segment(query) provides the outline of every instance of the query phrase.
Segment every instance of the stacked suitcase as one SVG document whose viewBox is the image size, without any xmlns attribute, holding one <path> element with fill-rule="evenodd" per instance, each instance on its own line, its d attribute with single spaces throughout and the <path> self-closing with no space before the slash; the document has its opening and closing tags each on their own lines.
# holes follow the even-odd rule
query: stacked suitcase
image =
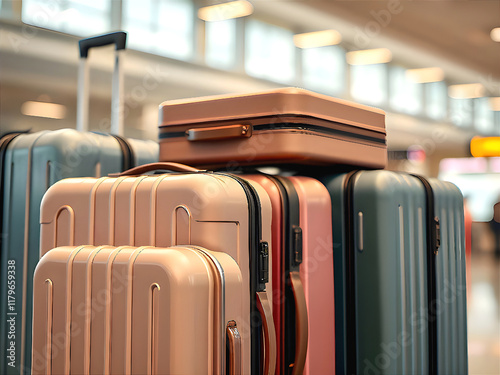
<svg viewBox="0 0 500 375">
<path fill-rule="evenodd" d="M 205 98 L 162 103 L 160 112 L 160 161 L 106 177 L 69 178 L 54 184 L 43 197 L 40 219 L 40 252 L 42 256 L 34 275 L 34 301 L 32 373 L 231 374 L 467 374 L 464 237 L 462 195 L 451 183 L 383 170 L 357 170 L 363 168 L 384 168 L 386 161 L 384 112 L 297 89 L 283 89 L 256 94 Z M 261 173 L 264 165 L 302 172 L 277 175 Z"/>
</svg>

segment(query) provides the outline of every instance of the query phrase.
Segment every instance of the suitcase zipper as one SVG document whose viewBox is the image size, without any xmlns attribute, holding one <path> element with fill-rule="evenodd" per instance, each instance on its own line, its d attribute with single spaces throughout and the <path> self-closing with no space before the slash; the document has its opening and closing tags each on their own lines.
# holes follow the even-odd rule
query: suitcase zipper
<svg viewBox="0 0 500 375">
<path fill-rule="evenodd" d="M 346 332 L 345 336 L 346 344 L 345 352 L 346 354 L 346 374 L 351 375 L 357 374 L 357 356 L 356 333 L 356 327 L 355 318 L 356 314 L 355 295 L 355 265 L 354 261 L 355 253 L 355 238 L 354 229 L 355 225 L 354 210 L 354 187 L 356 176 L 360 171 L 352 171 L 347 174 L 344 180 L 344 220 L 346 227 L 345 231 L 346 235 L 345 256 L 346 265 L 344 282 L 346 293 L 346 303 L 345 310 Z"/>
<path fill-rule="evenodd" d="M 437 304 L 436 269 L 436 260 L 440 244 L 440 226 L 439 219 L 435 214 L 435 207 L 433 190 L 427 179 L 421 176 L 412 173 L 412 176 L 418 179 L 424 187 L 426 199 L 426 206 L 427 216 L 426 220 L 427 264 L 427 274 L 428 298 L 427 317 L 429 334 L 428 337 L 428 349 L 429 375 L 436 375 L 438 371 L 437 362 L 437 319 L 436 308 Z"/>
<path fill-rule="evenodd" d="M 363 132 L 372 134 L 374 135 L 364 134 L 360 132 L 338 129 L 334 129 L 322 126 L 303 123 L 276 123 L 253 125 L 253 131 L 280 130 L 306 131 L 331 136 L 347 137 L 359 142 L 361 140 L 382 146 L 386 146 L 385 134 L 381 132 L 380 133 L 369 129 L 363 129 Z M 159 136 L 159 140 L 162 140 L 176 138 L 186 138 L 186 140 L 193 141 L 192 139 L 188 139 L 188 134 L 184 131 L 167 131 L 168 127 L 166 126 L 161 129 Z M 352 127 L 348 125 L 336 122 L 334 123 L 330 122 L 331 124 L 343 126 L 343 128 Z M 231 121 L 230 125 L 225 126 L 231 126 L 235 124 Z M 252 119 L 246 119 L 242 122 L 246 122 Z"/>
<path fill-rule="evenodd" d="M 332 136 L 337 136 L 353 138 L 355 140 L 362 140 L 383 146 L 386 145 L 385 135 L 382 134 L 381 137 L 377 137 L 358 133 L 360 132 L 352 132 L 347 130 L 333 129 L 317 125 L 297 123 L 282 123 L 278 124 L 271 124 L 255 125 L 253 128 L 254 131 L 265 130 L 284 130 L 307 131 Z M 376 133 L 367 129 L 363 129 L 374 134 Z M 335 123 L 335 125 L 340 125 L 345 126 L 345 124 Z"/>
</svg>

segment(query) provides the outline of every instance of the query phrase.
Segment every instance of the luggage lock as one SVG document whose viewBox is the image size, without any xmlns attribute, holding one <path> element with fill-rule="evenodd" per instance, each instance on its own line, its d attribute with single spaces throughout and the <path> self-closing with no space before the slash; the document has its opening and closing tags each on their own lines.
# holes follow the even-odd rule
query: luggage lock
<svg viewBox="0 0 500 375">
<path fill-rule="evenodd" d="M 258 259 L 259 265 L 259 282 L 262 283 L 268 283 L 269 279 L 269 246 L 267 242 L 263 241 L 259 243 L 259 261 Z"/>
</svg>

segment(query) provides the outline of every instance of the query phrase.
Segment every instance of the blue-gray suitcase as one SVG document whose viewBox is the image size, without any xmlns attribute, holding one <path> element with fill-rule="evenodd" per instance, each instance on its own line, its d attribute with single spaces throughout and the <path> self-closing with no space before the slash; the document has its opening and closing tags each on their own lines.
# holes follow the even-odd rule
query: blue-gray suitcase
<svg viewBox="0 0 500 375">
<path fill-rule="evenodd" d="M 123 137 L 68 129 L 53 131 L 44 131 L 33 133 L 12 133 L 0 138 L 0 193 L 1 197 L 0 216 L 1 240 L 0 275 L 0 312 L 1 316 L 0 333 L 0 374 L 30 374 L 32 323 L 32 295 L 33 273 L 39 258 L 39 247 L 40 229 L 39 222 L 41 197 L 51 185 L 63 178 L 104 176 L 108 174 L 123 171 L 135 166 L 157 161 L 159 149 L 156 142 L 127 139 Z M 122 32 L 81 41 L 82 61 L 81 67 L 84 72 L 79 85 L 79 100 L 78 129 L 86 130 L 86 119 L 88 93 L 86 84 L 88 71 L 85 63 L 89 48 L 96 46 L 113 43 L 117 45 L 117 56 L 124 48 L 126 34 Z M 112 114 L 112 131 L 121 132 L 122 126 L 119 114 L 115 109 Z M 113 100 L 123 98 L 119 93 L 119 84 L 115 82 L 113 86 Z M 119 65 L 117 60 L 115 67 L 116 81 L 120 81 Z M 113 107 L 118 107 L 115 102 Z"/>
<path fill-rule="evenodd" d="M 380 170 L 351 172 L 323 179 L 332 197 L 335 287 L 336 374 L 440 374 L 468 374 L 467 351 L 465 262 L 463 196 L 453 184 L 406 174 Z"/>
</svg>

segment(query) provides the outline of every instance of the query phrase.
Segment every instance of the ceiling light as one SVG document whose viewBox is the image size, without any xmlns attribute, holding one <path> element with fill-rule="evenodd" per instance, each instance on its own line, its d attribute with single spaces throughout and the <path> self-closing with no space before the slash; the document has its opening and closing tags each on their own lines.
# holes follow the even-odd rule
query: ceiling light
<svg viewBox="0 0 500 375">
<path fill-rule="evenodd" d="M 458 99 L 463 99 L 476 98 L 483 97 L 485 93 L 485 90 L 483 85 L 479 83 L 475 83 L 471 84 L 452 85 L 448 87 L 448 93 L 451 98 Z"/>
<path fill-rule="evenodd" d="M 205 21 L 218 21 L 237 18 L 247 16 L 253 14 L 253 7 L 250 2 L 245 0 L 239 1 L 233 1 L 205 7 L 198 9 L 198 17 Z"/>
<path fill-rule="evenodd" d="M 347 62 L 352 65 L 365 65 L 372 64 L 387 63 L 392 60 L 392 54 L 390 50 L 386 48 L 377 48 L 379 49 L 374 49 L 354 51 L 348 52 L 346 55 Z"/>
<path fill-rule="evenodd" d="M 411 81 L 418 83 L 425 83 L 442 81 L 444 78 L 444 73 L 442 69 L 438 67 L 428 67 L 430 68 L 412 69 L 408 69 L 406 72 L 406 77 Z"/>
<path fill-rule="evenodd" d="M 493 97 L 489 98 L 490 107 L 492 111 L 500 111 L 500 97 Z"/>
<path fill-rule="evenodd" d="M 491 30 L 490 35 L 491 39 L 496 42 L 500 42 L 500 27 L 498 27 Z"/>
<path fill-rule="evenodd" d="M 27 101 L 22 104 L 21 109 L 21 113 L 28 116 L 32 116 L 39 117 L 55 119 L 63 119 L 66 114 L 66 108 L 64 105 L 52 103 L 33 101 Z"/>
<path fill-rule="evenodd" d="M 297 34 L 293 36 L 294 44 L 299 48 L 311 48 L 327 46 L 332 45 L 336 45 L 340 43 L 342 39 L 341 35 L 337 30 L 329 29 L 331 30 L 326 30 L 307 33 Z"/>
</svg>

